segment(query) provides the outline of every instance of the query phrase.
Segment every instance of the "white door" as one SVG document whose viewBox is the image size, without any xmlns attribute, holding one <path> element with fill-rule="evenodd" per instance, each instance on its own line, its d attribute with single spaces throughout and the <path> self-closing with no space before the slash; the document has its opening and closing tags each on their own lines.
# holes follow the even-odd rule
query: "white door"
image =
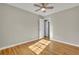
<svg viewBox="0 0 79 59">
<path fill-rule="evenodd" d="M 44 37 L 45 36 L 46 36 L 52 39 L 53 37 L 53 26 L 51 25 L 53 25 L 51 20 L 47 20 L 45 23 L 45 19 L 40 19 L 39 22 L 39 39 Z"/>
<path fill-rule="evenodd" d="M 40 19 L 39 22 L 39 39 L 44 37 L 44 19 Z"/>
<path fill-rule="evenodd" d="M 44 20 L 44 36 L 49 38 L 50 36 L 50 22 L 48 20 Z"/>
</svg>

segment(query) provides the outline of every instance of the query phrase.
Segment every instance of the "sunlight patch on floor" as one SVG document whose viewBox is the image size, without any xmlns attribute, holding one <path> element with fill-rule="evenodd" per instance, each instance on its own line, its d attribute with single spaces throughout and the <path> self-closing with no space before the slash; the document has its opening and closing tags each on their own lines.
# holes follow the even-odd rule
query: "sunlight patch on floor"
<svg viewBox="0 0 79 59">
<path fill-rule="evenodd" d="M 43 39 L 30 46 L 29 47 L 34 53 L 39 54 L 45 49 L 50 42 L 51 41 Z"/>
</svg>

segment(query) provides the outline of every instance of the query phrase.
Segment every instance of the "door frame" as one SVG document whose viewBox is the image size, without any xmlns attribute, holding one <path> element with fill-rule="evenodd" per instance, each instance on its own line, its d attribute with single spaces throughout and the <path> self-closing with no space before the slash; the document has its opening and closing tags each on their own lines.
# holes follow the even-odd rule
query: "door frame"
<svg viewBox="0 0 79 59">
<path fill-rule="evenodd" d="M 48 37 L 46 38 L 50 39 L 50 22 L 48 20 L 44 20 L 44 37 Z M 46 29 L 47 29 L 47 30 L 46 31 Z"/>
</svg>

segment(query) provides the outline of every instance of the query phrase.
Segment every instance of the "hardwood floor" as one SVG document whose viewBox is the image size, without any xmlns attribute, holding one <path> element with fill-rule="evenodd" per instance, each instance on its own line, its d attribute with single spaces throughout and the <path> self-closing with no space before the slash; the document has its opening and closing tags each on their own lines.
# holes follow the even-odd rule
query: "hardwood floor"
<svg viewBox="0 0 79 59">
<path fill-rule="evenodd" d="M 65 44 L 54 41 L 51 41 L 51 43 L 38 55 L 79 55 L 79 47 L 77 47 Z M 29 46 L 39 41 L 40 40 L 37 40 L 35 41 L 30 42 L 20 45 L 10 48 L 6 49 L 0 51 L 0 55 L 37 55 L 27 47 Z"/>
</svg>

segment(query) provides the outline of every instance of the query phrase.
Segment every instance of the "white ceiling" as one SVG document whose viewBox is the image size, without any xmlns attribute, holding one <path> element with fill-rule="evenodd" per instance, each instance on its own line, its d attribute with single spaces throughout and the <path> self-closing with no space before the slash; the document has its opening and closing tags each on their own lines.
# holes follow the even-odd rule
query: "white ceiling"
<svg viewBox="0 0 79 59">
<path fill-rule="evenodd" d="M 32 12 L 38 15 L 45 16 L 58 12 L 63 10 L 71 8 L 77 6 L 79 6 L 79 4 L 77 3 L 51 3 L 47 6 L 54 6 L 54 9 L 50 9 L 46 11 L 48 12 L 43 13 L 45 12 L 39 11 L 37 12 L 34 10 L 39 9 L 38 7 L 34 6 L 34 3 L 9 3 L 9 5 L 14 6 L 18 8 L 20 8 L 27 11 Z"/>
</svg>

